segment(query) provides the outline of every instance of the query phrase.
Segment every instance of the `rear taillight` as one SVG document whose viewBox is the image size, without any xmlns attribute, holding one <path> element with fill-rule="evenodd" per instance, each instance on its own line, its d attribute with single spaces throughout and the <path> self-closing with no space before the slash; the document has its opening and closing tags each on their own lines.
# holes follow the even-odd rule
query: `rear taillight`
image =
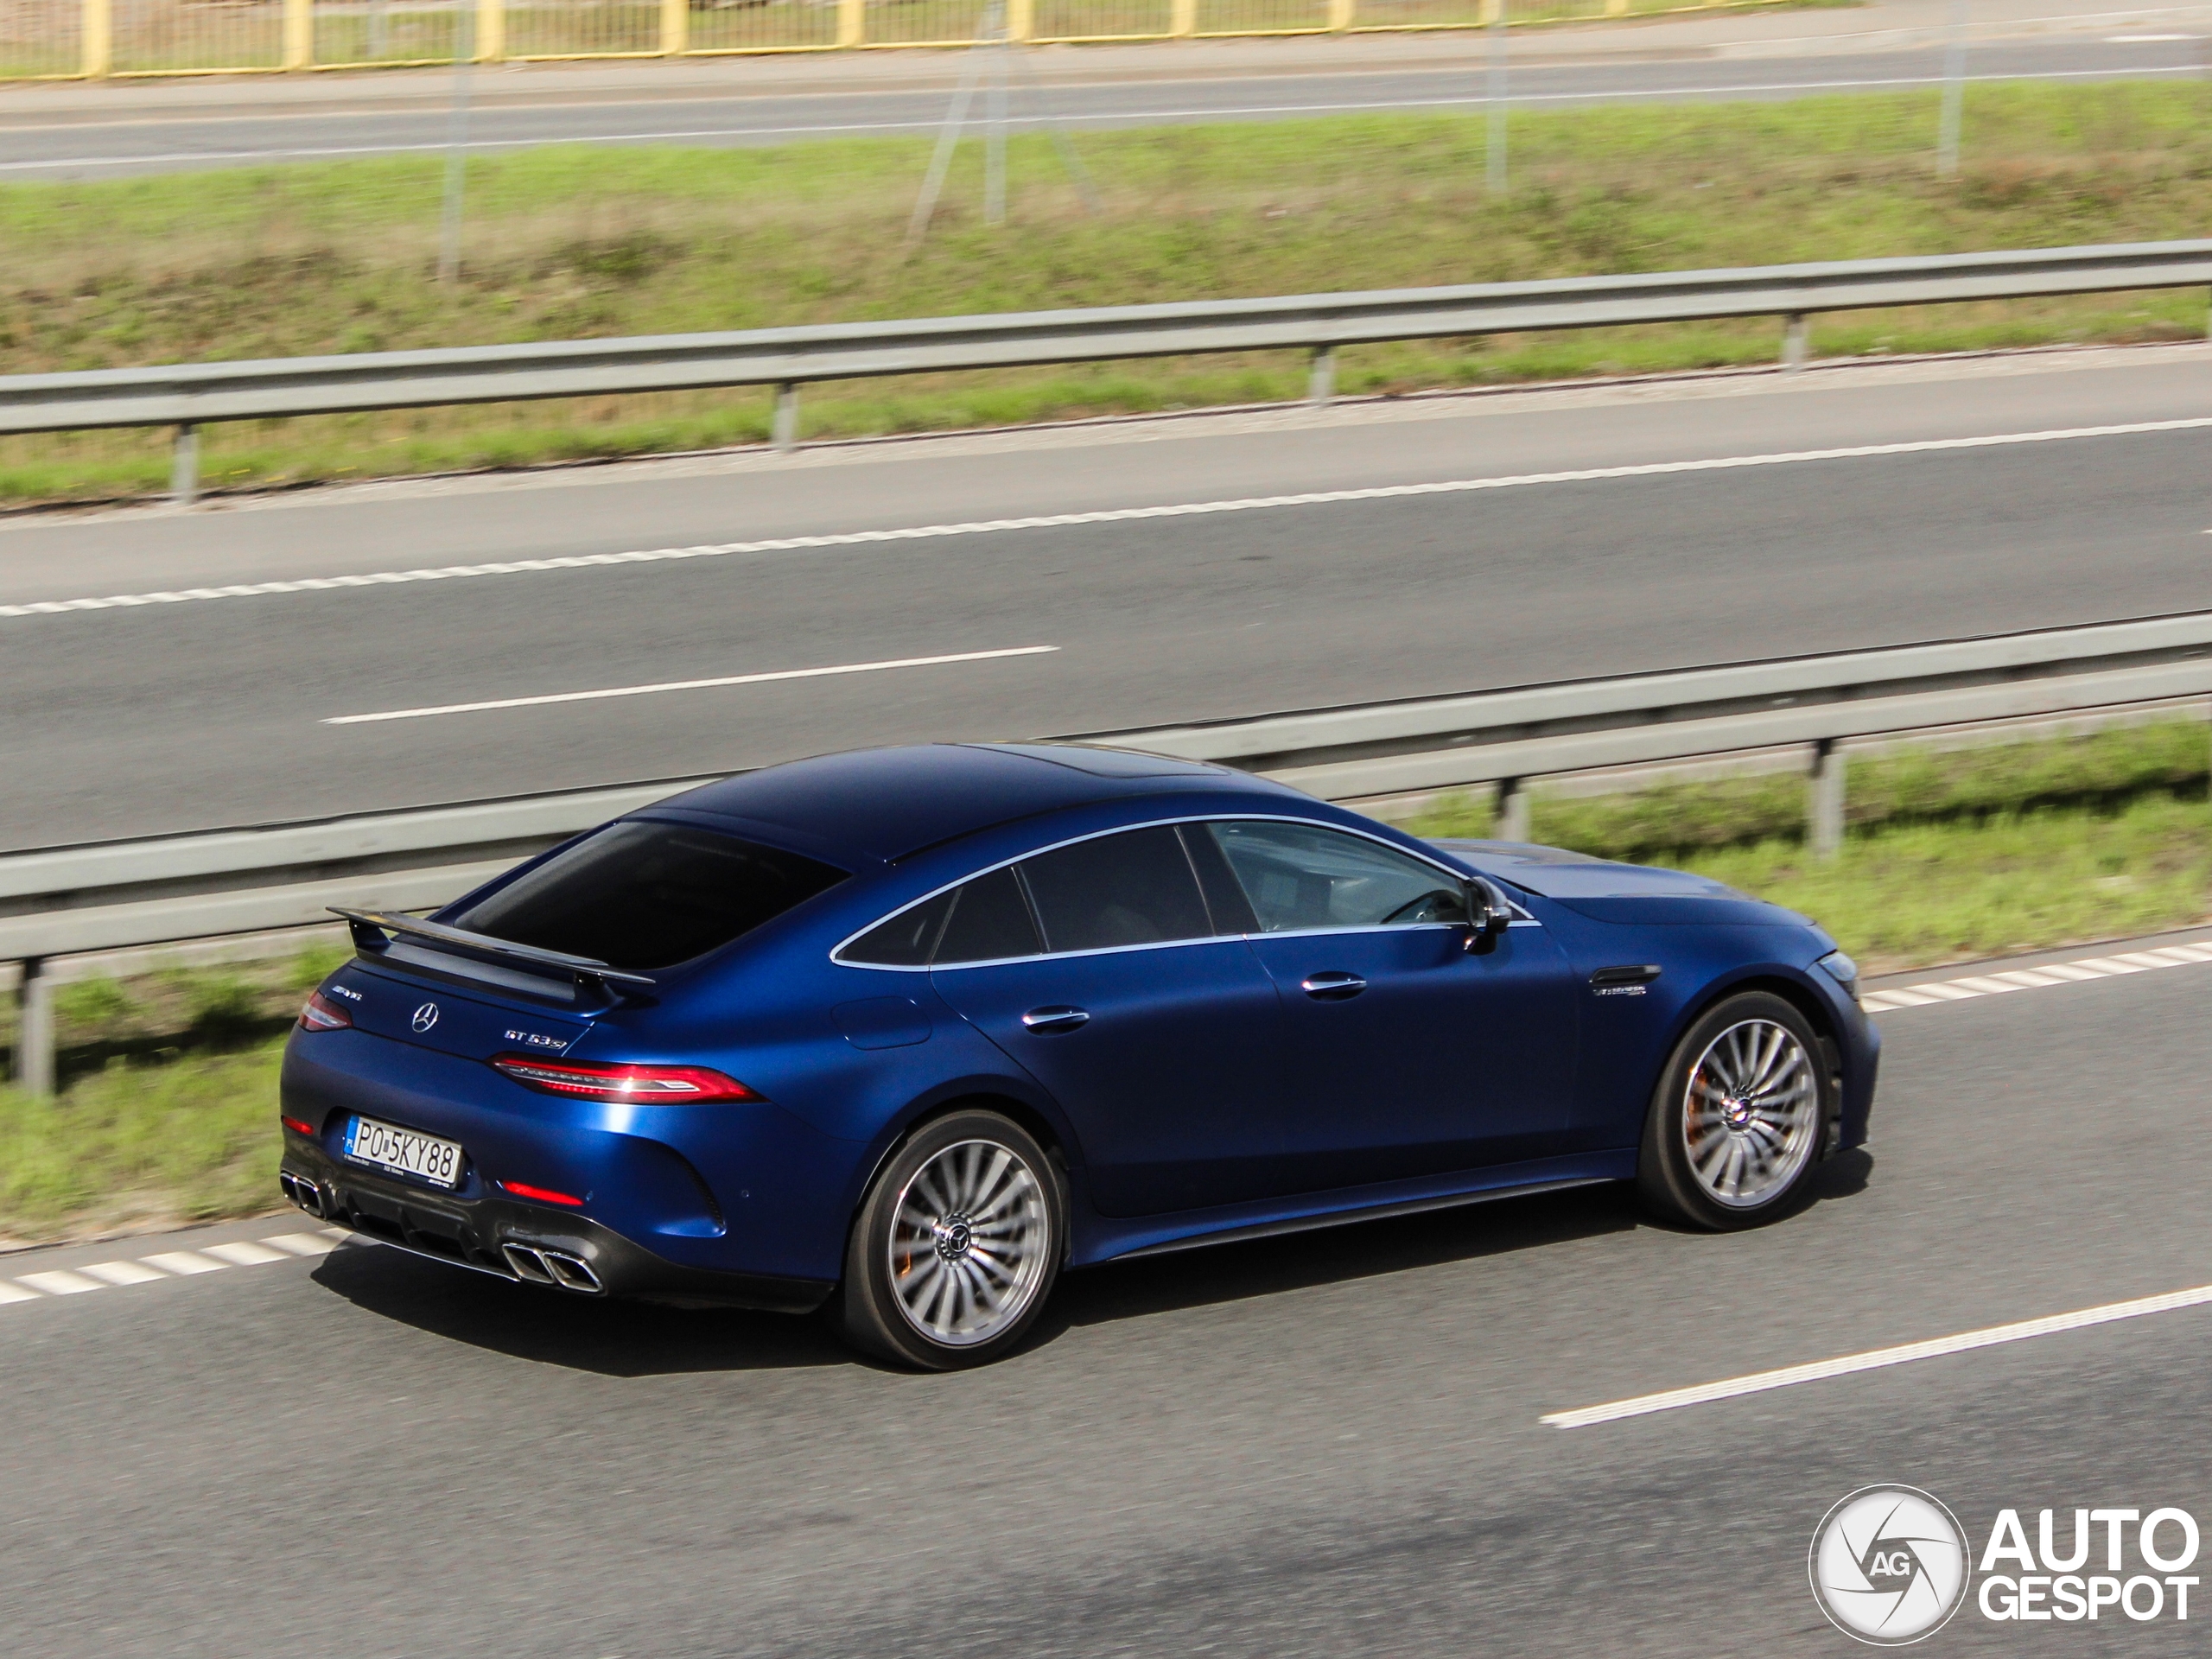
<svg viewBox="0 0 2212 1659">
<path fill-rule="evenodd" d="M 302 1029 L 311 1031 L 326 1031 L 351 1027 L 353 1022 L 346 1011 L 324 996 L 320 990 L 311 994 L 301 1010 L 297 1023 Z"/>
<path fill-rule="evenodd" d="M 493 1057 L 491 1064 L 506 1076 L 538 1091 L 568 1097 L 605 1102 L 677 1103 L 761 1101 L 765 1096 L 721 1072 L 702 1067 L 550 1061 L 520 1054 Z"/>
<path fill-rule="evenodd" d="M 280 1122 L 286 1129 L 310 1138 L 315 1137 L 315 1131 L 308 1122 L 280 1113 Z"/>
</svg>

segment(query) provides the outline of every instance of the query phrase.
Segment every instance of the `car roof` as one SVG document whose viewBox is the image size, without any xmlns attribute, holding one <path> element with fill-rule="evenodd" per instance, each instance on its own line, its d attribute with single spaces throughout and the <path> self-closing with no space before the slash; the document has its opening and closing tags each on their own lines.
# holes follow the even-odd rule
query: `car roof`
<svg viewBox="0 0 2212 1659">
<path fill-rule="evenodd" d="M 1217 791 L 1243 788 L 1272 798 L 1287 792 L 1280 785 L 1207 763 L 1085 745 L 1030 743 L 943 743 L 844 752 L 767 766 L 689 791 L 655 806 L 731 819 L 747 826 L 786 832 L 849 859 L 893 861 L 995 825 L 1065 808 L 1198 787 Z"/>
</svg>

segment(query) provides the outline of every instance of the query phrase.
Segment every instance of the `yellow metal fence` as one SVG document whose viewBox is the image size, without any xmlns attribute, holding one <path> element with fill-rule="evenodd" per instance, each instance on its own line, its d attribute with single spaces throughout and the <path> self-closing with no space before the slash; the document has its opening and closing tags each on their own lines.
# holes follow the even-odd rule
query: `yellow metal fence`
<svg viewBox="0 0 2212 1659">
<path fill-rule="evenodd" d="M 993 0 L 0 0 L 0 79 L 61 79 L 293 71 L 450 62 L 464 53 L 478 61 L 685 56 L 969 44 L 983 29 Z M 1779 3 L 1774 0 L 1003 0 L 1010 37 L 1039 43 L 1472 28 L 1492 22 L 1501 4 L 1511 26 Z"/>
</svg>

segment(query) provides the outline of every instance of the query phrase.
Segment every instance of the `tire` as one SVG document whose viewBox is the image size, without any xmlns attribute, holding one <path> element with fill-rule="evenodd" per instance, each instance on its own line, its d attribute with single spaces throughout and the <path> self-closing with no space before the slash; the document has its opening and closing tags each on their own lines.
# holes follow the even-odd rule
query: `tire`
<svg viewBox="0 0 2212 1659">
<path fill-rule="evenodd" d="M 1760 1224 L 1783 1213 L 1814 1168 L 1834 1106 L 1834 1090 L 1814 1027 L 1796 1006 L 1770 993 L 1747 992 L 1726 998 L 1703 1014 L 1681 1038 L 1660 1075 L 1648 1113 L 1637 1178 L 1644 1205 L 1662 1220 L 1706 1230 L 1733 1230 Z"/>
<path fill-rule="evenodd" d="M 870 1354 L 917 1369 L 946 1370 L 990 1363 L 1017 1345 L 1037 1319 L 1056 1280 L 1068 1238 L 1068 1203 L 1065 1184 L 1049 1155 L 1029 1133 L 998 1113 L 967 1109 L 923 1125 L 887 1160 L 857 1213 L 849 1243 L 836 1317 L 848 1342 Z"/>
</svg>

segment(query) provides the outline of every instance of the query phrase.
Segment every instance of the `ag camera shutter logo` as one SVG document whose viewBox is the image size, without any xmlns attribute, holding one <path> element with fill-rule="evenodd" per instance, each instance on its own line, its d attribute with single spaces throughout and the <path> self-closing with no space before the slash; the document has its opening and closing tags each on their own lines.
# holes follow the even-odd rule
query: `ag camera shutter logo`
<svg viewBox="0 0 2212 1659">
<path fill-rule="evenodd" d="M 1946 1624 L 1965 1599 L 1970 1558 L 1963 1529 L 1945 1505 L 1924 1491 L 1905 1485 L 1864 1487 L 1840 1500 L 1817 1527 L 1808 1554 L 1808 1571 L 1815 1599 L 1829 1621 L 1853 1638 L 1873 1645 L 1902 1646 L 1919 1642 Z"/>
</svg>

